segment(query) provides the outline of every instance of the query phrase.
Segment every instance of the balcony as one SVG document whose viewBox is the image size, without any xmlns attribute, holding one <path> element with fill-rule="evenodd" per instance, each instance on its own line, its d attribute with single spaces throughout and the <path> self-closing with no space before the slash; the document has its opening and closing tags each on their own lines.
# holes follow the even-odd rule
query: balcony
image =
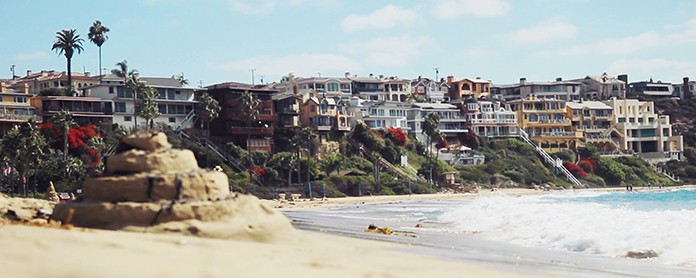
<svg viewBox="0 0 696 278">
<path fill-rule="evenodd" d="M 283 108 L 284 109 L 281 109 L 280 113 L 285 114 L 299 114 L 300 111 L 299 106 L 295 105 L 292 106 Z"/>
<path fill-rule="evenodd" d="M 571 124 L 571 121 L 568 119 L 557 119 L 553 120 L 539 120 L 535 121 L 529 120 L 524 121 L 528 124 L 534 124 L 553 125 L 567 125 Z"/>
<path fill-rule="evenodd" d="M 317 125 L 319 126 L 315 126 L 318 131 L 329 131 L 333 128 L 332 126 L 322 125 Z"/>
<path fill-rule="evenodd" d="M 8 114 L 0 113 L 0 122 L 23 122 L 31 118 L 33 119 L 37 122 L 41 122 L 41 117 L 37 115 L 30 115 L 12 114 Z"/>
<path fill-rule="evenodd" d="M 580 138 L 584 137 L 582 132 L 542 132 L 541 134 L 537 134 L 533 136 L 536 137 L 552 137 L 556 138 L 561 137 Z"/>
<path fill-rule="evenodd" d="M 274 132 L 273 133 L 273 128 L 255 127 L 245 128 L 247 127 L 231 127 L 228 129 L 228 133 L 232 135 L 246 135 L 248 134 L 254 136 L 273 136 Z"/>
<path fill-rule="evenodd" d="M 277 115 L 269 114 L 260 114 L 257 116 L 257 120 L 259 121 L 266 122 L 273 122 L 277 121 L 278 118 Z"/>
<path fill-rule="evenodd" d="M 474 124 L 487 124 L 502 125 L 517 124 L 517 120 L 515 119 L 470 119 L 467 123 Z"/>
</svg>

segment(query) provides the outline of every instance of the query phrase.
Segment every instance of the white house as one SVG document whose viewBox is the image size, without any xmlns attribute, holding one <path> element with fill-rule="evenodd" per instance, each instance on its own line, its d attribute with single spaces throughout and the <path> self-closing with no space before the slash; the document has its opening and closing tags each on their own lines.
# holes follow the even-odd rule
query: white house
<svg viewBox="0 0 696 278">
<path fill-rule="evenodd" d="M 182 128 L 188 128 L 193 125 L 193 121 L 184 121 L 187 117 L 191 117 L 196 103 L 195 98 L 195 92 L 202 89 L 197 88 L 183 87 L 175 78 L 145 77 L 139 79 L 148 86 L 158 90 L 159 96 L 156 102 L 161 115 L 153 120 L 157 123 L 163 123 L 175 128 L 179 127 L 183 124 Z M 88 96 L 113 100 L 114 106 L 113 123 L 132 128 L 135 124 L 134 119 L 134 95 L 132 91 L 125 86 L 123 79 L 114 75 L 106 75 L 102 80 L 101 84 L 94 85 L 81 88 L 85 96 Z M 138 125 L 146 125 L 145 120 L 141 117 L 137 117 Z"/>
</svg>

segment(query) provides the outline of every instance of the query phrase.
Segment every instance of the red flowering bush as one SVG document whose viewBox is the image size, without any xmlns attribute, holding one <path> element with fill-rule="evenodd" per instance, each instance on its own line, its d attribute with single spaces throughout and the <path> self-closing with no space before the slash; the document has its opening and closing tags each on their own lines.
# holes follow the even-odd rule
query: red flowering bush
<svg viewBox="0 0 696 278">
<path fill-rule="evenodd" d="M 89 139 L 102 136 L 97 130 L 95 125 L 91 124 L 90 125 L 71 127 L 68 130 L 68 153 L 81 158 L 86 165 L 94 166 L 101 162 L 101 155 L 99 151 L 89 146 Z M 52 148 L 60 150 L 63 150 L 64 146 L 64 134 L 62 129 L 57 127 L 50 123 L 43 123 L 40 127 L 43 133 L 47 138 L 51 138 L 53 143 Z"/>
<path fill-rule="evenodd" d="M 566 162 L 563 162 L 563 166 L 574 175 L 581 178 L 587 177 L 587 175 L 588 175 L 586 171 L 574 164 L 568 161 L 564 161 Z"/>
<path fill-rule="evenodd" d="M 584 171 L 592 173 L 595 173 L 596 165 L 597 165 L 595 159 L 591 158 L 586 158 L 581 160 L 578 164 L 578 166 L 584 170 Z"/>
<path fill-rule="evenodd" d="M 250 170 L 253 172 L 258 176 L 262 176 L 266 174 L 266 170 L 262 168 L 258 167 L 254 167 Z"/>
<path fill-rule="evenodd" d="M 405 146 L 407 142 L 407 136 L 405 132 L 399 128 L 391 127 L 387 127 L 387 131 L 389 135 L 389 137 L 395 145 L 400 146 Z"/>
</svg>

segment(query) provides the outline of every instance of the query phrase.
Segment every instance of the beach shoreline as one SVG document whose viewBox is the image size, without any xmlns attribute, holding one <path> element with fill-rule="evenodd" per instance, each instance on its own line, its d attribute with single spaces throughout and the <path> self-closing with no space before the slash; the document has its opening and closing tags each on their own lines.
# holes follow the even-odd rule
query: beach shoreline
<svg viewBox="0 0 696 278">
<path fill-rule="evenodd" d="M 541 264 L 534 261 L 521 268 L 519 261 L 494 258 L 480 260 L 478 252 L 490 252 L 488 242 L 472 241 L 471 245 L 459 246 L 469 254 L 446 252 L 441 248 L 404 243 L 401 238 L 376 235 L 367 239 L 363 224 L 351 235 L 317 230 L 313 231 L 294 230 L 285 240 L 266 242 L 214 239 L 174 234 L 159 234 L 75 228 L 67 229 L 0 223 L 0 267 L 11 277 L 228 277 L 422 277 L 428 276 L 453 277 L 469 276 L 474 277 L 514 277 L 573 276 L 575 256 L 567 258 L 560 255 L 558 261 Z M 499 194 L 515 195 L 536 194 L 553 194 L 554 192 L 526 189 L 502 189 L 495 191 L 481 191 L 476 194 L 441 194 L 355 197 L 308 201 L 299 201 L 294 203 L 266 200 L 261 202 L 269 206 L 275 206 L 284 213 L 311 213 L 337 209 L 344 206 L 388 204 L 401 205 L 410 202 L 452 202 Z M 540 253 L 544 251 L 521 248 L 512 248 L 504 252 Z M 605 276 L 606 272 L 599 272 L 595 269 L 583 269 L 580 273 L 591 273 L 595 276 Z M 635 265 L 638 270 L 645 263 L 638 261 L 628 261 L 628 266 Z M 549 267 L 563 261 L 566 265 L 559 270 Z M 693 187 L 673 187 L 668 190 Z M 609 191 L 622 191 L 616 187 Z"/>
</svg>

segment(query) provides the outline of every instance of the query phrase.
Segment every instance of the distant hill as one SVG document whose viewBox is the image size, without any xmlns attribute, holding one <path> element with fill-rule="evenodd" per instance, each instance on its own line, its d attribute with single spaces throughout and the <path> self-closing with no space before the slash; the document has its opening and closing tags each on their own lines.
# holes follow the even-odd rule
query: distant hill
<svg viewBox="0 0 696 278">
<path fill-rule="evenodd" d="M 666 168 L 679 176 L 688 183 L 696 183 L 696 100 L 658 99 L 654 100 L 656 110 L 660 114 L 669 115 L 673 128 L 673 134 L 682 135 L 684 142 L 684 157 L 687 159 L 683 161 L 672 161 L 667 163 Z"/>
</svg>

